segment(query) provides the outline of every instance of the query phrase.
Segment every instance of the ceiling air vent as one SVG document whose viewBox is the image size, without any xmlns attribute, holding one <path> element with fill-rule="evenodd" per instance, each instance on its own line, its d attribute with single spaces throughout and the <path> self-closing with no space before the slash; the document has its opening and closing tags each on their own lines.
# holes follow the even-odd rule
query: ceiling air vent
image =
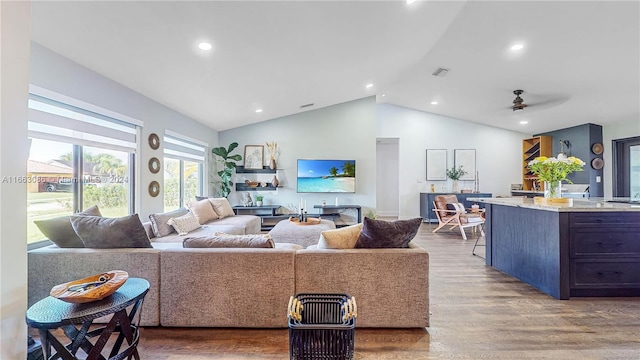
<svg viewBox="0 0 640 360">
<path fill-rule="evenodd" d="M 303 108 L 310 107 L 314 105 L 314 103 L 307 103 L 309 104 L 302 105 L 300 106 L 301 110 Z"/>
<path fill-rule="evenodd" d="M 437 76 L 442 77 L 446 76 L 449 71 L 449 69 L 443 68 L 439 68 L 431 74 L 434 76 Z"/>
</svg>

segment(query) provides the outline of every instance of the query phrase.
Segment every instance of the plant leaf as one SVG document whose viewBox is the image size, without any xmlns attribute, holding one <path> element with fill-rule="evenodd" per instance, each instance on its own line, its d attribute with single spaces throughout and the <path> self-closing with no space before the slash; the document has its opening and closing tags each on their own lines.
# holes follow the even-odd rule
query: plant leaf
<svg viewBox="0 0 640 360">
<path fill-rule="evenodd" d="M 238 161 L 242 160 L 242 156 L 238 154 L 234 154 L 236 155 L 228 156 L 227 160 L 228 159 L 229 159 L 233 160 Z"/>
<path fill-rule="evenodd" d="M 229 153 L 234 150 L 234 149 L 238 147 L 238 143 L 236 142 L 234 142 L 229 145 L 227 153 Z"/>
<path fill-rule="evenodd" d="M 221 157 L 226 160 L 227 158 L 228 153 L 226 149 L 223 147 L 217 147 L 212 149 L 212 153 L 216 155 Z"/>
</svg>

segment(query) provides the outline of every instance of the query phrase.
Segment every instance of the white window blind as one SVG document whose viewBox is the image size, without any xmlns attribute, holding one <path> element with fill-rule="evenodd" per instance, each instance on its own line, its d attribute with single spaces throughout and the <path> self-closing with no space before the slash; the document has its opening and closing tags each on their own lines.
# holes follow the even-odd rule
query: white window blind
<svg viewBox="0 0 640 360">
<path fill-rule="evenodd" d="M 206 158 L 207 144 L 198 141 L 193 139 L 188 139 L 188 138 L 172 132 L 166 131 L 164 137 L 164 152 L 166 157 L 168 157 L 183 160 L 203 163 Z"/>
<path fill-rule="evenodd" d="M 95 146 L 110 149 L 135 153 L 138 129 L 136 125 L 127 122 L 79 108 L 36 95 L 30 93 L 29 100 L 29 115 L 28 126 L 29 136 L 44 139 L 88 146 Z"/>
</svg>

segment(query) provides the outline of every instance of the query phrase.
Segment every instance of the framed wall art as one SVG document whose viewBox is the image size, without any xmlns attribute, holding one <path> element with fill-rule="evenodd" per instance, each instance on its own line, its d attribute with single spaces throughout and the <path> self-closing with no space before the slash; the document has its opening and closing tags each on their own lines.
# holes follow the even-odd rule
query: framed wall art
<svg viewBox="0 0 640 360">
<path fill-rule="evenodd" d="M 454 165 L 457 169 L 460 165 L 465 172 L 466 170 L 466 174 L 459 179 L 462 180 L 475 180 L 476 176 L 476 149 L 454 149 Z"/>
<path fill-rule="evenodd" d="M 244 169 L 263 169 L 264 159 L 264 145 L 245 145 L 244 152 Z"/>
<path fill-rule="evenodd" d="M 447 166 L 447 149 L 426 149 L 426 180 L 447 180 L 446 172 Z"/>
</svg>

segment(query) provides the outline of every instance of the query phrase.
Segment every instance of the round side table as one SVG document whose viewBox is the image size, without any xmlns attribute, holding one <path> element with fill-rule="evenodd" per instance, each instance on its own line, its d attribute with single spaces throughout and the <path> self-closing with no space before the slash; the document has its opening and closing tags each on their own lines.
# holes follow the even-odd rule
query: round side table
<svg viewBox="0 0 640 360">
<path fill-rule="evenodd" d="M 28 309 L 26 315 L 26 321 L 28 326 L 39 330 L 40 337 L 45 359 L 52 359 L 77 360 L 76 352 L 81 348 L 87 355 L 86 360 L 109 359 L 123 359 L 131 356 L 139 360 L 137 349 L 139 338 L 138 324 L 139 316 L 144 298 L 150 288 L 147 280 L 139 278 L 129 278 L 114 294 L 98 301 L 80 304 L 67 303 L 50 296 L 37 302 Z M 95 319 L 113 314 L 109 322 L 105 326 L 91 330 L 90 327 Z M 101 354 L 110 337 L 114 332 L 119 334 L 107 358 Z M 64 346 L 50 331 L 60 327 L 70 342 Z M 124 340 L 128 341 L 127 346 L 120 352 Z M 98 336 L 97 340 L 93 343 L 88 340 Z M 57 351 L 52 355 L 51 346 Z M 128 313 L 126 308 L 133 305 Z M 137 312 L 138 319 L 133 320 Z"/>
</svg>

